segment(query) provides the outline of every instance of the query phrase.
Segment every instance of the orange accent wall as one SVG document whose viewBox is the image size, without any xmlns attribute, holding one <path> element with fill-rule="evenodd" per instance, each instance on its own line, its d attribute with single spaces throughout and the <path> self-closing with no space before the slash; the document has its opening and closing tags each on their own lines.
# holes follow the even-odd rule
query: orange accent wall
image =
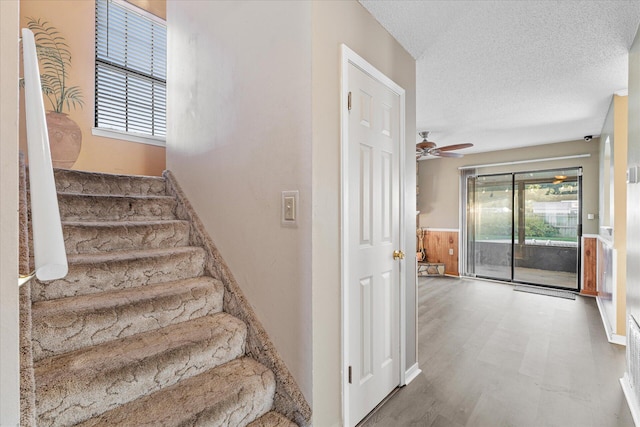
<svg viewBox="0 0 640 427">
<path fill-rule="evenodd" d="M 459 235 L 458 231 L 447 231 L 427 230 L 423 241 L 427 256 L 427 262 L 438 263 L 445 263 L 445 274 L 459 276 L 458 255 L 458 249 Z M 454 251 L 452 255 L 449 254 L 450 250 Z"/>
<path fill-rule="evenodd" d="M 152 175 L 160 175 L 166 167 L 165 147 L 156 146 L 109 138 L 93 136 L 91 132 L 94 123 L 95 63 L 95 1 L 54 0 L 21 0 L 20 4 L 21 28 L 25 28 L 29 18 L 41 18 L 57 28 L 66 40 L 72 55 L 71 66 L 69 73 L 69 86 L 77 85 L 81 87 L 84 101 L 84 108 L 68 111 L 69 117 L 80 126 L 82 133 L 82 148 L 73 169 L 101 172 Z M 26 137 L 26 128 L 24 120 L 24 92 L 21 90 L 20 109 L 20 150 L 27 154 Z M 152 13 L 157 14 L 166 8 L 165 1 L 147 0 L 134 0 L 130 2 L 142 5 L 153 5 Z M 50 106 L 45 97 L 45 110 L 50 110 Z"/>
<path fill-rule="evenodd" d="M 597 238 L 584 237 L 583 242 L 583 273 L 581 294 L 597 296 L 597 265 L 598 261 L 597 252 Z"/>
</svg>

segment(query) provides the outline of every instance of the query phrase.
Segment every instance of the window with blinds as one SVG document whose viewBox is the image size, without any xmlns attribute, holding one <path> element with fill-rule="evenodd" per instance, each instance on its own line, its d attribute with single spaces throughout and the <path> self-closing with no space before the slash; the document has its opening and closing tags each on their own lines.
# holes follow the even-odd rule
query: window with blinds
<svg viewBox="0 0 640 427">
<path fill-rule="evenodd" d="M 97 128 L 164 140 L 166 133 L 166 25 L 164 21 L 120 0 L 96 0 L 96 30 L 95 41 L 96 45 L 95 100 L 95 124 Z"/>
</svg>

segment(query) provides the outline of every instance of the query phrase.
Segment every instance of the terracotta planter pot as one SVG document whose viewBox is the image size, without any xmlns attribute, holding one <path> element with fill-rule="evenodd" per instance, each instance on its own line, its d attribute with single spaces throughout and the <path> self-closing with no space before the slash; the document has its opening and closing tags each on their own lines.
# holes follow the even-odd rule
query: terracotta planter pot
<svg viewBox="0 0 640 427">
<path fill-rule="evenodd" d="M 79 126 L 71 119 L 66 114 L 50 111 L 46 113 L 46 117 L 53 167 L 64 168 L 71 168 L 78 158 L 82 142 L 82 134 Z"/>
</svg>

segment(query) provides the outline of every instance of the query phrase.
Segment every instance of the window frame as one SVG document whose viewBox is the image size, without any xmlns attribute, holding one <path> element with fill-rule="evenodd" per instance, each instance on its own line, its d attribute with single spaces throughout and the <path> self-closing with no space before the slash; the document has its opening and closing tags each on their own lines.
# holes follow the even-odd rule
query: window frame
<svg viewBox="0 0 640 427">
<path fill-rule="evenodd" d="M 93 126 L 91 130 L 93 136 L 97 136 L 157 146 L 166 147 L 166 136 L 157 136 L 131 131 L 126 131 L 104 127 L 98 127 L 98 104 L 97 100 L 98 86 L 98 64 L 103 64 L 110 66 L 109 62 L 98 60 L 97 37 L 97 1 L 109 1 L 131 12 L 142 16 L 166 28 L 166 20 L 155 15 L 135 5 L 123 0 L 96 0 L 96 22 L 94 48 L 94 113 Z M 154 79 L 155 81 L 164 83 L 166 92 L 166 76 L 165 79 Z M 135 70 L 131 70 L 124 67 L 117 67 L 119 68 L 126 69 L 135 74 L 140 74 Z M 165 121 L 166 119 L 166 103 L 165 105 Z"/>
</svg>

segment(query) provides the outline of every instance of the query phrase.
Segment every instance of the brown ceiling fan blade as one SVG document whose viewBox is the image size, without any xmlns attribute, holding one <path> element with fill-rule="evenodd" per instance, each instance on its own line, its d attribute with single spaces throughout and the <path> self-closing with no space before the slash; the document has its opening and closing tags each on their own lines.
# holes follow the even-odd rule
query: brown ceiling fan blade
<svg viewBox="0 0 640 427">
<path fill-rule="evenodd" d="M 434 142 L 428 141 L 424 141 L 419 143 L 415 146 L 419 149 L 425 150 L 426 149 L 431 149 L 436 147 L 436 145 Z"/>
<path fill-rule="evenodd" d="M 448 152 L 443 152 L 439 149 L 431 152 L 430 154 L 439 157 L 459 158 L 463 157 L 464 155 L 460 153 Z"/>
<path fill-rule="evenodd" d="M 461 143 L 463 144 L 458 144 L 445 146 L 443 147 L 439 147 L 438 150 L 443 151 L 449 151 L 456 150 L 473 147 L 473 143 Z"/>
</svg>

